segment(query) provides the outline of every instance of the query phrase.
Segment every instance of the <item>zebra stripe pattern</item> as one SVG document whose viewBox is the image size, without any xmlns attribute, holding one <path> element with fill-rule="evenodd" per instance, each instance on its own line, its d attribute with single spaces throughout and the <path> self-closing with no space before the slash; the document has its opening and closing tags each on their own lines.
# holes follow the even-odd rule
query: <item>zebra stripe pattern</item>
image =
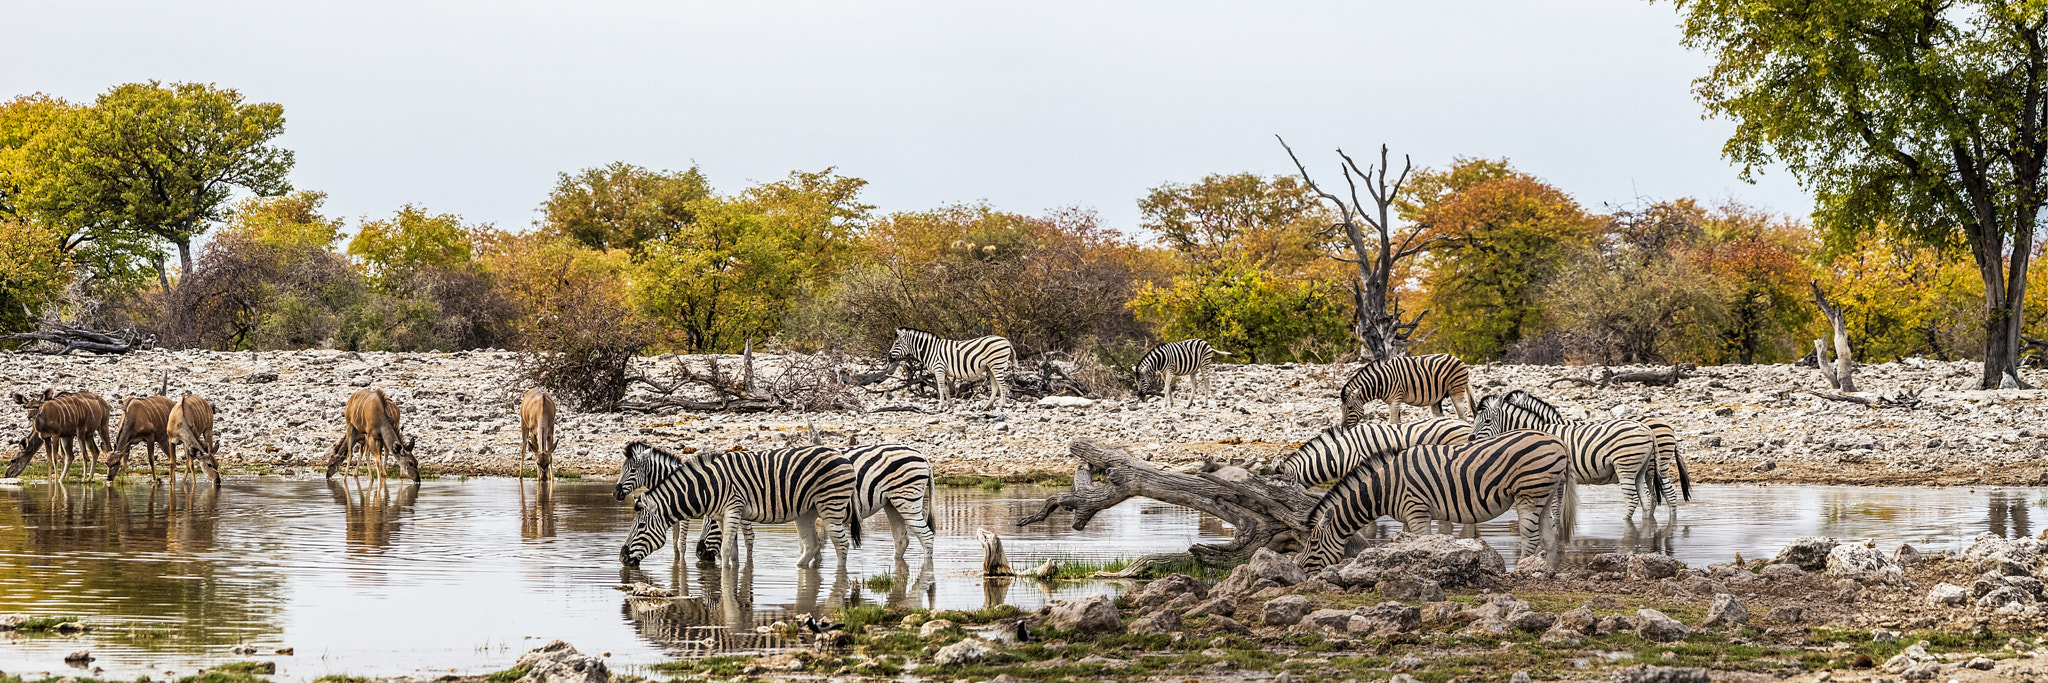
<svg viewBox="0 0 2048 683">
<path fill-rule="evenodd" d="M 925 510 L 928 503 L 935 500 L 929 460 L 915 449 L 900 445 L 871 445 L 847 448 L 842 451 L 853 463 L 856 473 L 856 516 L 863 520 L 880 511 L 887 516 L 895 545 L 895 557 L 903 558 L 909 546 L 908 532 L 914 531 L 923 547 L 926 561 L 933 559 L 935 545 L 935 519 Z M 720 550 L 719 521 L 707 519 L 704 536 L 698 542 L 697 553 L 702 560 L 715 557 Z M 751 550 L 752 528 L 747 524 L 743 528 Z"/>
<path fill-rule="evenodd" d="M 1298 450 L 1280 458 L 1277 470 L 1284 476 L 1307 488 L 1337 481 L 1364 462 L 1418 445 L 1452 445 L 1468 443 L 1472 432 L 1470 425 L 1452 418 L 1438 418 L 1430 420 L 1396 425 L 1357 425 L 1331 428 L 1311 439 Z"/>
<path fill-rule="evenodd" d="M 649 487 L 635 502 L 637 513 L 634 527 L 621 550 L 621 563 L 631 567 L 662 546 L 671 527 L 681 520 L 700 517 L 719 519 L 729 536 L 742 522 L 771 523 L 795 522 L 802 546 L 798 567 L 817 567 L 820 561 L 815 519 L 825 519 L 841 565 L 848 560 L 848 546 L 860 547 L 860 521 L 853 514 L 856 475 L 851 461 L 834 449 L 816 446 L 762 451 L 704 454 L 694 458 L 682 459 L 638 440 L 627 445 L 626 456 L 628 464 L 646 454 L 660 454 L 681 461 L 664 480 L 639 482 Z M 723 542 L 722 560 L 729 565 L 737 563 L 736 546 L 728 537 Z"/>
<path fill-rule="evenodd" d="M 910 359 L 933 371 L 940 396 L 940 405 L 942 409 L 949 403 L 952 380 L 970 380 L 989 377 L 991 389 L 990 400 L 984 410 L 993 408 L 998 399 L 1009 401 L 1008 375 L 1016 366 L 1015 350 L 1010 341 L 1000 336 L 986 336 L 964 341 L 943 339 L 929 332 L 912 328 L 896 328 L 897 337 L 889 352 L 889 359 L 894 362 Z"/>
<path fill-rule="evenodd" d="M 1517 512 L 1522 557 L 1537 553 L 1547 541 L 1556 521 L 1576 505 L 1567 446 L 1557 438 L 1535 431 L 1519 431 L 1459 446 L 1418 446 L 1387 457 L 1372 459 L 1348 473 L 1310 512 L 1308 547 L 1297 561 L 1304 569 L 1312 572 L 1342 559 L 1346 541 L 1382 516 L 1395 517 L 1410 533 L 1423 533 L 1432 519 L 1472 525 L 1493 519 L 1512 509 Z"/>
<path fill-rule="evenodd" d="M 1665 475 L 1664 468 L 1675 466 L 1685 499 L 1690 499 L 1690 480 L 1677 453 L 1675 430 L 1661 421 L 1618 420 L 1577 422 L 1564 420 L 1557 408 L 1525 391 L 1517 389 L 1504 396 L 1483 397 L 1474 431 L 1475 438 L 1483 438 L 1487 434 L 1516 429 L 1539 429 L 1561 437 L 1573 448 L 1575 474 L 1580 483 L 1597 485 L 1624 482 L 1628 487 L 1628 507 L 1623 518 L 1630 519 L 1640 505 L 1648 513 L 1661 501 L 1674 512 L 1680 493 L 1671 488 L 1674 477 Z M 1644 503 L 1641 491 L 1648 489 L 1651 499 Z"/>
<path fill-rule="evenodd" d="M 1342 389 L 1343 426 L 1353 425 L 1365 421 L 1365 404 L 1375 400 L 1384 400 L 1389 408 L 1389 422 L 1400 423 L 1403 405 L 1428 406 L 1436 417 L 1443 417 L 1441 402 L 1449 398 L 1457 415 L 1462 419 L 1471 420 L 1472 411 L 1468 369 L 1463 362 L 1448 354 L 1432 354 L 1423 356 L 1401 357 L 1369 361 L 1351 376 Z"/>
<path fill-rule="evenodd" d="M 1173 384 L 1176 377 L 1189 377 L 1188 406 L 1192 408 L 1196 391 L 1206 386 L 1206 393 L 1213 396 L 1213 371 L 1209 370 L 1215 355 L 1231 355 L 1214 349 L 1202 339 L 1188 339 L 1181 341 L 1158 345 L 1149 351 L 1134 368 L 1140 398 L 1145 397 L 1156 379 L 1163 379 L 1162 395 L 1166 404 L 1171 405 Z"/>
</svg>

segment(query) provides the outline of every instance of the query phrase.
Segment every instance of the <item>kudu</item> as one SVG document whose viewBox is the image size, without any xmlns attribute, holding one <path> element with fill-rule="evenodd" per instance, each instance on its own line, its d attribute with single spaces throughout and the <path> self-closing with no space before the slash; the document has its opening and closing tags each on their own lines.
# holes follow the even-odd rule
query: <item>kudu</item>
<svg viewBox="0 0 2048 683">
<path fill-rule="evenodd" d="M 112 407 L 102 398 L 89 392 L 59 393 L 46 388 L 40 395 L 13 394 L 14 401 L 26 408 L 33 437 L 41 441 L 51 461 L 52 471 L 60 481 L 66 476 L 73 456 L 80 450 L 74 440 L 82 441 L 87 460 L 87 472 L 90 477 L 94 462 L 100 458 L 103 449 L 112 447 L 107 425 Z M 9 465 L 6 476 L 18 476 L 29 464 L 34 451 L 24 447 L 24 456 Z M 63 464 L 60 471 L 57 460 L 60 445 L 63 451 Z"/>
<path fill-rule="evenodd" d="M 145 398 L 131 397 L 122 402 L 122 416 L 116 429 L 108 466 L 108 482 L 114 481 L 124 466 L 133 444 L 140 438 L 145 445 L 150 476 L 156 478 L 154 461 L 157 450 L 160 445 L 174 473 L 176 462 L 170 445 L 168 425 L 174 402 L 163 395 Z"/>
<path fill-rule="evenodd" d="M 182 445 L 185 450 L 185 468 L 190 475 L 195 461 L 216 486 L 220 485 L 221 478 L 215 458 L 218 448 L 214 430 L 215 411 L 208 401 L 197 395 L 184 394 L 169 412 L 167 427 L 168 437 L 167 454 L 171 445 Z M 175 475 L 177 464 L 174 456 L 169 464 Z"/>
<path fill-rule="evenodd" d="M 537 388 L 525 393 L 519 405 L 519 412 L 521 428 L 521 465 L 522 469 L 529 450 L 533 451 L 537 465 L 537 480 L 544 485 L 551 482 L 553 456 L 556 444 L 554 432 L 557 410 L 557 402 L 550 392 Z"/>
<path fill-rule="evenodd" d="M 344 413 L 347 431 L 333 449 L 326 475 L 331 478 L 343 463 L 351 459 L 358 444 L 375 469 L 373 476 L 380 481 L 386 477 L 383 455 L 387 448 L 397 460 L 405 476 L 416 482 L 420 481 L 417 461 L 414 455 L 414 440 L 404 437 L 399 426 L 401 415 L 399 407 L 378 388 L 366 388 L 353 393 L 346 403 Z"/>
</svg>

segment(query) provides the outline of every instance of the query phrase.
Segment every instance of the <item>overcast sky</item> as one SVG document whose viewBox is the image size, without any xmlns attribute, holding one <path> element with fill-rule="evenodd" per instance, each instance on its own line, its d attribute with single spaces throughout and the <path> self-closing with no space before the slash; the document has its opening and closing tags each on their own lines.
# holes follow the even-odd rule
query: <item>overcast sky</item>
<svg viewBox="0 0 2048 683">
<path fill-rule="evenodd" d="M 118 83 L 149 80 L 211 82 L 284 107 L 289 124 L 279 143 L 297 152 L 294 186 L 329 192 L 329 213 L 350 218 L 385 215 L 405 203 L 524 230 L 559 173 L 621 160 L 661 170 L 700 166 L 721 192 L 828 166 L 871 181 L 865 199 L 886 212 L 981 200 L 1023 213 L 1070 205 L 1094 208 L 1115 228 L 1135 228 L 1137 200 L 1148 188 L 1222 172 L 1293 172 L 1273 135 L 1284 135 L 1322 180 L 1336 181 L 1333 147 L 1363 154 L 1383 143 L 1429 167 L 1459 156 L 1505 157 L 1595 207 L 1638 197 L 1733 198 L 1804 217 L 1812 200 L 1782 171 L 1746 185 L 1719 153 L 1731 124 L 1705 120 L 1689 89 L 1708 61 L 1680 47 L 1674 8 L 1624 0 L 1465 2 L 1097 2 L 914 2 L 14 3 L 9 9 L 11 59 L 0 71 L 0 95 L 41 91 L 84 102 Z"/>
</svg>

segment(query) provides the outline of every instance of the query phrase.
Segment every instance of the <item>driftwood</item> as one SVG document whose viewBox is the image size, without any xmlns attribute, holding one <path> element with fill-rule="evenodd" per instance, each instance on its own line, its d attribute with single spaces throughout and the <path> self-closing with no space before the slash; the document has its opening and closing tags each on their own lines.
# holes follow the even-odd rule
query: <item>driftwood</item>
<svg viewBox="0 0 2048 683">
<path fill-rule="evenodd" d="M 1694 372 L 1696 366 L 1689 364 L 1675 364 L 1669 370 L 1616 372 L 1611 368 L 1603 368 L 1600 378 L 1563 377 L 1552 380 L 1549 386 L 1554 386 L 1560 382 L 1567 382 L 1585 386 L 1594 386 L 1605 389 L 1621 383 L 1635 383 L 1647 386 L 1672 386 L 1677 384 L 1680 380 L 1705 376 Z"/>
<path fill-rule="evenodd" d="M 668 381 L 642 376 L 631 377 L 628 382 L 646 385 L 656 396 L 644 399 L 620 401 L 620 410 L 645 412 L 665 408 L 674 408 L 702 412 L 739 412 L 837 410 L 863 410 L 863 406 L 851 394 L 852 374 L 843 369 L 839 358 L 822 353 L 814 356 L 797 355 L 786 358 L 784 370 L 770 382 L 757 379 L 750 342 L 744 348 L 737 375 L 713 358 L 703 360 L 704 369 L 693 367 L 687 358 L 678 358 L 668 374 Z M 688 387 L 700 387 L 713 395 L 708 400 L 674 395 Z"/>
<path fill-rule="evenodd" d="M 1000 537 L 986 528 L 977 528 L 976 532 L 984 552 L 983 571 L 985 577 L 998 577 L 1013 576 L 1014 574 L 1007 560 Z"/>
<path fill-rule="evenodd" d="M 1196 509 L 1223 519 L 1236 530 L 1232 540 L 1223 544 L 1194 544 L 1187 552 L 1146 555 L 1131 563 L 1120 575 L 1134 577 L 1158 566 L 1191 560 L 1207 566 L 1228 566 L 1246 561 L 1260 547 L 1290 553 L 1302 547 L 1309 531 L 1305 519 L 1319 498 L 1288 479 L 1256 475 L 1240 467 L 1227 467 L 1208 472 L 1183 473 L 1160 470 L 1120 449 L 1082 438 L 1070 444 L 1070 452 L 1079 460 L 1072 490 L 1049 497 L 1040 511 L 1017 521 L 1018 527 L 1044 521 L 1057 509 L 1074 512 L 1073 529 L 1084 529 L 1097 513 L 1137 496 Z"/>
<path fill-rule="evenodd" d="M 75 351 L 86 351 L 105 354 L 121 354 L 154 346 L 155 335 L 142 335 L 131 329 L 125 329 L 109 334 L 66 324 L 61 321 L 41 318 L 25 311 L 29 320 L 40 327 L 37 331 L 11 334 L 0 338 L 9 341 L 40 341 L 59 346 L 53 348 L 45 346 L 26 349 L 33 352 L 51 355 L 68 355 Z"/>
<path fill-rule="evenodd" d="M 1832 362 L 1828 359 L 1823 340 L 1814 339 L 1814 354 L 1817 365 L 1830 386 L 1843 393 L 1852 393 L 1857 391 L 1852 377 L 1853 365 L 1845 318 L 1840 308 L 1832 304 L 1818 284 L 1814 279 L 1811 284 L 1818 306 L 1831 325 L 1836 357 Z"/>
<path fill-rule="evenodd" d="M 1807 391 L 1811 394 L 1822 399 L 1859 404 L 1874 408 L 1915 408 L 1921 403 L 1920 394 L 1922 390 L 1913 390 L 1898 394 L 1880 394 L 1837 392 Z"/>
</svg>

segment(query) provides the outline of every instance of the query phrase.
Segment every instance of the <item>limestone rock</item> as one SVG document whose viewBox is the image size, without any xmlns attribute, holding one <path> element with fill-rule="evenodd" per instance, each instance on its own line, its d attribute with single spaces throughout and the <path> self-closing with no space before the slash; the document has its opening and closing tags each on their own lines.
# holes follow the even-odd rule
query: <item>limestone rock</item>
<svg viewBox="0 0 2048 683">
<path fill-rule="evenodd" d="M 1903 673 L 1922 664 L 1938 664 L 1939 660 L 1926 652 L 1926 641 L 1922 641 L 1907 647 L 1898 654 L 1886 661 L 1883 667 L 1885 671 L 1896 674 Z"/>
<path fill-rule="evenodd" d="M 1969 590 L 1946 582 L 1942 582 L 1931 588 L 1926 597 L 1927 605 L 1941 607 L 1949 607 L 1966 605 L 1971 597 Z"/>
<path fill-rule="evenodd" d="M 1558 620 L 1558 615 L 1554 613 L 1523 610 L 1510 615 L 1506 620 L 1511 625 L 1519 630 L 1527 632 L 1540 632 L 1549 630 Z"/>
<path fill-rule="evenodd" d="M 1457 633 L 1461 635 L 1472 636 L 1488 636 L 1503 637 L 1512 634 L 1512 627 L 1503 620 L 1495 618 L 1481 618 Z"/>
<path fill-rule="evenodd" d="M 1567 611 L 1560 615 L 1557 622 L 1553 625 L 1553 629 L 1569 630 L 1581 633 L 1590 633 L 1597 621 L 1592 611 L 1588 608 L 1583 606 Z"/>
<path fill-rule="evenodd" d="M 924 623 L 920 628 L 919 633 L 920 637 L 928 640 L 950 629 L 958 627 L 954 622 L 944 619 L 936 619 Z"/>
<path fill-rule="evenodd" d="M 1346 625 L 1347 632 L 1355 636 L 1383 636 L 1412 631 L 1420 627 L 1422 621 L 1420 608 L 1389 601 L 1371 607 L 1358 609 Z"/>
<path fill-rule="evenodd" d="M 1909 544 L 1902 544 L 1895 551 L 1892 558 L 1894 563 L 1902 568 L 1910 568 L 1919 564 L 1924 560 L 1923 554 Z"/>
<path fill-rule="evenodd" d="M 1738 596 L 1723 593 L 1715 595 L 1705 619 L 1701 625 L 1705 627 L 1725 626 L 1738 627 L 1745 625 L 1750 620 L 1750 615 L 1744 602 Z"/>
<path fill-rule="evenodd" d="M 1121 621 L 1117 609 L 1106 594 L 1093 594 L 1070 600 L 1056 600 L 1052 602 L 1047 625 L 1057 630 L 1084 633 L 1111 633 L 1121 629 Z"/>
<path fill-rule="evenodd" d="M 1392 600 L 1422 603 L 1446 600 L 1446 594 L 1438 582 L 1427 578 L 1405 575 L 1380 579 L 1373 589 L 1386 598 Z"/>
<path fill-rule="evenodd" d="M 2048 544 L 2037 538 L 2006 539 L 1989 532 L 1979 534 L 1962 554 L 1962 559 L 1973 564 L 1978 571 L 1997 571 L 2006 575 L 2031 575 L 2048 549 Z"/>
<path fill-rule="evenodd" d="M 1210 594 L 1237 597 L 1274 587 L 1292 586 L 1307 580 L 1306 573 L 1291 560 L 1268 549 L 1260 548 L 1254 554 L 1251 561 L 1234 569 L 1230 576 L 1216 586 Z"/>
<path fill-rule="evenodd" d="M 1352 617 L 1356 615 L 1355 610 L 1319 609 L 1309 613 L 1294 624 L 1292 630 L 1298 631 L 1340 634 L 1345 633 Z"/>
<path fill-rule="evenodd" d="M 1238 608 L 1237 600 L 1229 596 L 1217 596 L 1198 604 L 1183 612 L 1182 616 L 1190 618 L 1194 617 L 1218 615 L 1223 616 L 1234 615 Z"/>
<path fill-rule="evenodd" d="M 1164 604 L 1185 595 L 1193 595 L 1196 602 L 1207 599 L 1210 594 L 1198 580 L 1183 574 L 1173 574 L 1150 582 L 1130 596 L 1130 604 L 1139 611 L 1146 611 Z"/>
<path fill-rule="evenodd" d="M 1610 553 L 1597 556 L 1589 568 L 1597 572 L 1621 571 L 1634 580 L 1658 580 L 1673 577 L 1683 568 L 1683 564 L 1670 556 L 1656 553 Z"/>
<path fill-rule="evenodd" d="M 1410 577 L 1435 581 L 1441 589 L 1492 585 L 1505 570 L 1505 560 L 1481 539 L 1460 539 L 1438 534 L 1410 534 L 1404 532 L 1385 545 L 1365 549 L 1348 561 L 1325 568 L 1322 574 L 1324 579 L 1343 587 L 1376 586 L 1383 578 Z"/>
<path fill-rule="evenodd" d="M 1182 631 L 1182 621 L 1179 613 L 1172 610 L 1161 609 L 1151 614 L 1133 621 L 1129 627 L 1131 633 L 1143 635 L 1161 635 Z"/>
<path fill-rule="evenodd" d="M 527 672 L 517 683 L 610 683 L 610 673 L 606 664 L 601 658 L 581 654 L 572 646 L 562 640 L 556 640 L 521 655 L 516 662 L 515 667 L 527 667 Z"/>
<path fill-rule="evenodd" d="M 1207 617 L 1207 625 L 1210 630 L 1237 635 L 1250 635 L 1252 632 L 1250 628 L 1230 617 L 1218 614 Z"/>
<path fill-rule="evenodd" d="M 1297 595 L 1286 595 L 1267 601 L 1261 608 L 1260 621 L 1269 626 L 1290 626 L 1299 622 L 1314 609 L 1308 598 Z"/>
<path fill-rule="evenodd" d="M 1761 570 L 1757 575 L 1771 579 L 1791 579 L 1801 577 L 1808 572 L 1796 565 L 1788 564 L 1770 564 Z"/>
<path fill-rule="evenodd" d="M 1561 646 L 1575 646 L 1584 642 L 1586 637 L 1580 632 L 1575 630 L 1554 628 L 1543 633 L 1538 642 L 1546 645 Z"/>
<path fill-rule="evenodd" d="M 934 663 L 942 666 L 975 662 L 986 659 L 999 652 L 993 644 L 980 638 L 969 638 L 956 643 L 943 647 L 934 656 Z"/>
<path fill-rule="evenodd" d="M 1766 616 L 1766 620 L 1773 623 L 1790 624 L 1796 624 L 1803 621 L 1804 611 L 1802 607 L 1786 605 L 1781 605 L 1772 609 Z"/>
<path fill-rule="evenodd" d="M 1818 571 L 1826 568 L 1829 555 L 1838 544 L 1835 539 L 1824 537 L 1801 537 L 1790 542 L 1773 560 L 1773 564 L 1789 564 L 1807 571 Z"/>
<path fill-rule="evenodd" d="M 1681 623 L 1654 609 L 1643 608 L 1637 611 L 1637 634 L 1647 640 L 1666 642 L 1681 640 L 1690 635 L 1690 629 Z"/>
<path fill-rule="evenodd" d="M 1827 572 L 1832 575 L 1864 582 L 1888 584 L 1905 583 L 1905 578 L 1902 570 L 1874 548 L 1856 544 L 1837 545 L 1830 552 L 1826 562 Z"/>
</svg>

